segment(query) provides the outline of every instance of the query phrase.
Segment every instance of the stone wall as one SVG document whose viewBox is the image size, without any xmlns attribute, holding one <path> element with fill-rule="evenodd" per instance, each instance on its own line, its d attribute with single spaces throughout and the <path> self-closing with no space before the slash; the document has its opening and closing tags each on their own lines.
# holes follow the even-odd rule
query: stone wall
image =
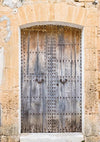
<svg viewBox="0 0 100 142">
<path fill-rule="evenodd" d="M 20 62 L 19 54 L 20 42 L 20 36 L 19 27 L 23 25 L 36 22 L 51 21 L 57 22 L 58 21 L 63 22 L 80 25 L 84 27 L 84 50 L 83 48 L 84 56 L 84 75 L 83 79 L 84 89 L 83 96 L 84 94 L 84 123 L 83 132 L 82 132 L 84 136 L 85 142 L 99 142 L 99 134 L 100 130 L 99 126 L 100 122 L 100 115 L 98 109 L 98 103 L 100 107 L 100 65 L 99 67 L 100 57 L 100 10 L 99 5 L 93 5 L 91 1 L 87 0 L 87 1 L 83 0 L 83 1 L 76 2 L 73 0 L 35 0 L 23 1 L 19 7 L 16 2 L 12 7 L 9 2 L 7 5 L 5 0 L 0 3 L 0 18 L 6 16 L 10 21 L 10 26 L 11 34 L 9 39 L 5 43 L 5 38 L 9 33 L 7 29 L 7 20 L 0 21 L 0 49 L 2 48 L 4 50 L 3 53 L 4 58 L 3 59 L 3 67 L 0 66 L 0 74 L 2 71 L 2 75 L 0 76 L 0 80 L 2 80 L 0 84 L 0 93 L 1 115 L 1 125 L 0 130 L 1 142 L 19 142 L 20 132 L 19 134 L 20 128 L 20 88 L 19 84 L 20 78 L 19 74 Z M 0 60 L 0 65 L 2 64 Z M 1 60 L 1 53 L 0 58 Z"/>
</svg>

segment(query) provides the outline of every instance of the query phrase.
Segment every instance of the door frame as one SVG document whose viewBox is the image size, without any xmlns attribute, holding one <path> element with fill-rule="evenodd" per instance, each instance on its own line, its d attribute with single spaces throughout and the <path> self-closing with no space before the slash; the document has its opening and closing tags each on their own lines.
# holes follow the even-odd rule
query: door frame
<svg viewBox="0 0 100 142">
<path fill-rule="evenodd" d="M 65 22 L 61 22 L 57 21 L 59 22 L 55 21 L 57 22 L 53 21 L 55 22 L 51 21 L 53 22 L 49 21 L 51 22 L 36 22 L 23 25 L 22 25 L 18 28 L 19 40 L 19 109 L 18 111 L 19 115 L 18 119 L 19 118 L 18 122 L 19 124 L 19 134 L 23 135 L 23 133 L 21 133 L 21 31 L 22 29 L 38 25 L 57 25 L 66 26 L 74 28 L 81 29 L 81 50 L 82 60 L 81 58 L 82 66 L 82 132 L 79 133 L 75 132 L 69 132 L 71 133 L 69 134 L 75 135 L 73 134 L 77 134 L 79 135 L 84 134 L 84 116 L 85 106 L 85 102 L 84 87 L 84 57 L 85 59 L 84 54 L 84 27 L 80 25 L 69 23 Z M 56 133 L 57 134 L 63 134 L 65 133 Z M 41 133 L 44 134 L 50 134 L 48 133 Z M 68 132 L 66 133 L 65 134 L 68 134 L 70 133 Z M 31 134 L 29 133 L 24 133 L 27 134 Z M 30 133 L 33 134 L 35 133 Z M 36 134 L 38 134 L 37 132 Z M 51 134 L 53 134 L 52 132 Z"/>
</svg>

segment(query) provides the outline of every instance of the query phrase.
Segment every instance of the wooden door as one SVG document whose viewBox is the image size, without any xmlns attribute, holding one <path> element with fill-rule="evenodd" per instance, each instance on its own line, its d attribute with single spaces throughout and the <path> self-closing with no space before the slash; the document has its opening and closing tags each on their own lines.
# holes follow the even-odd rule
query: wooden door
<svg viewBox="0 0 100 142">
<path fill-rule="evenodd" d="M 81 31 L 77 29 L 59 26 L 36 26 L 31 28 L 23 29 L 21 34 L 22 38 L 21 57 L 21 129 L 22 133 L 36 133 L 43 132 L 48 133 L 77 132 L 81 132 L 82 105 L 81 103 L 82 99 L 81 66 L 81 58 L 80 37 Z"/>
</svg>

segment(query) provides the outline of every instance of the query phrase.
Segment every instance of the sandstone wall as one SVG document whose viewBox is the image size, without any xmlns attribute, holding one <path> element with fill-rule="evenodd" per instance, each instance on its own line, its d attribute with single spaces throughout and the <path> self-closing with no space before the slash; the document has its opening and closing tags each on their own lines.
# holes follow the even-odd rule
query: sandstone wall
<svg viewBox="0 0 100 142">
<path fill-rule="evenodd" d="M 73 0 L 30 0 L 20 1 L 21 5 L 18 5 L 19 1 L 15 1 L 12 6 L 4 0 L 4 1 L 1 0 L 0 5 L 0 19 L 2 16 L 3 20 L 0 23 L 0 49 L 4 49 L 3 54 L 2 62 L 0 60 L 0 73 L 3 75 L 0 75 L 0 108 L 1 120 L 0 118 L 1 123 L 0 130 L 1 142 L 18 142 L 20 135 L 20 100 L 20 88 L 19 84 L 20 80 L 19 72 L 20 64 L 19 52 L 20 44 L 20 36 L 19 27 L 25 24 L 36 22 L 51 21 L 57 21 L 70 23 L 80 25 L 84 27 L 84 47 L 82 52 L 84 52 L 84 61 L 83 59 L 84 67 L 83 69 L 84 73 L 83 79 L 84 89 L 83 96 L 84 94 L 84 118 L 83 133 L 85 142 L 99 142 L 100 122 L 100 64 L 100 8 L 99 4 L 94 6 L 90 0 L 84 1 L 86 0 L 76 2 Z M 6 42 L 5 39 L 8 35 L 10 30 L 11 34 Z M 7 25 L 9 19 L 10 23 Z M 10 26 L 10 28 L 6 29 Z M 1 54 L 0 52 L 0 56 L 2 56 Z M 3 67 L 1 64 L 3 63 Z"/>
</svg>

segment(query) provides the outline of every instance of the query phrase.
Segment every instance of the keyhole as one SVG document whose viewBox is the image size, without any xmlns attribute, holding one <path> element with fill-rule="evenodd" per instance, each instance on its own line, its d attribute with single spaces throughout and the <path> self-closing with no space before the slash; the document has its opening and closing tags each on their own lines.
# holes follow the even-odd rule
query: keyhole
<svg viewBox="0 0 100 142">
<path fill-rule="evenodd" d="M 58 82 L 57 85 L 58 86 L 59 86 Z"/>
</svg>

